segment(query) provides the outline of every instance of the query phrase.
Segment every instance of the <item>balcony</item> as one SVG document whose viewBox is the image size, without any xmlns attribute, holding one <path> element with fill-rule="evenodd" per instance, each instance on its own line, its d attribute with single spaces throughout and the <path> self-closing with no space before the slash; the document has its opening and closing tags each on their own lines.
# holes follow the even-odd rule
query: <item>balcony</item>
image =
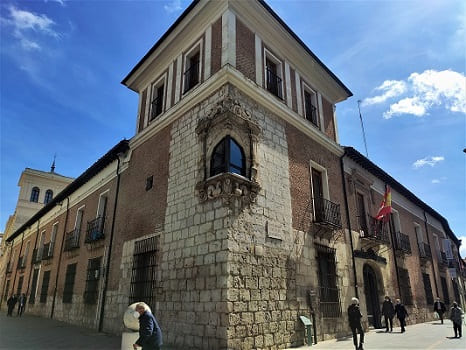
<svg viewBox="0 0 466 350">
<path fill-rule="evenodd" d="M 36 247 L 33 251 L 32 259 L 32 263 L 35 264 L 40 263 L 42 259 L 42 250 L 37 248 Z"/>
<path fill-rule="evenodd" d="M 71 231 L 67 233 L 66 232 L 64 246 L 64 251 L 70 251 L 79 248 L 80 234 L 80 229 L 75 229 Z"/>
<path fill-rule="evenodd" d="M 376 220 L 375 218 L 368 216 L 369 228 L 363 228 L 361 231 L 361 238 L 365 239 L 369 239 L 374 241 L 380 244 L 390 244 L 389 231 L 389 224 L 380 220 Z"/>
<path fill-rule="evenodd" d="M 332 202 L 326 199 L 319 197 L 321 198 L 313 198 L 314 208 L 314 222 L 320 225 L 326 226 L 330 227 L 334 229 L 340 229 L 342 226 L 341 222 L 340 205 Z"/>
<path fill-rule="evenodd" d="M 26 266 L 26 257 L 24 256 L 20 256 L 22 257 L 19 257 L 18 261 L 17 270 L 21 270 L 25 268 Z"/>
<path fill-rule="evenodd" d="M 199 61 L 192 63 L 189 69 L 187 69 L 184 73 L 184 93 L 188 92 L 190 90 L 199 83 L 199 70 L 200 64 L 199 66 Z"/>
<path fill-rule="evenodd" d="M 50 242 L 48 243 L 43 245 L 42 250 L 42 260 L 50 260 L 53 256 L 54 242 Z"/>
<path fill-rule="evenodd" d="M 419 251 L 419 255 L 422 261 L 423 260 L 432 259 L 431 249 L 429 244 L 421 242 L 418 242 Z"/>
<path fill-rule="evenodd" d="M 444 270 L 448 267 L 448 260 L 445 252 L 439 252 L 439 257 L 438 255 L 439 263 L 439 269 Z"/>
<path fill-rule="evenodd" d="M 283 99 L 282 86 L 282 79 L 277 75 L 268 67 L 266 69 L 266 82 L 267 90 L 274 95 L 281 99 Z"/>
<path fill-rule="evenodd" d="M 91 243 L 105 238 L 104 230 L 105 228 L 105 217 L 97 217 L 97 218 L 93 220 L 88 222 L 87 226 L 87 230 L 85 239 L 85 243 Z"/>
<path fill-rule="evenodd" d="M 411 254 L 411 247 L 410 243 L 409 236 L 400 232 L 396 232 L 395 245 L 395 249 L 403 253 Z"/>
<path fill-rule="evenodd" d="M 457 261 L 453 259 L 449 259 L 448 262 L 448 268 L 453 268 L 459 270 L 459 265 Z"/>
</svg>

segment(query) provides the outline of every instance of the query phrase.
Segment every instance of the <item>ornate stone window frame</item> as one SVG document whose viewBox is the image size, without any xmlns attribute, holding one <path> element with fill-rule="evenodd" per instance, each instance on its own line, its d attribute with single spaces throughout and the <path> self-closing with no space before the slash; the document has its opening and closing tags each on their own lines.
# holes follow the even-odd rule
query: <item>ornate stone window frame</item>
<svg viewBox="0 0 466 350">
<path fill-rule="evenodd" d="M 207 117 L 199 121 L 196 131 L 200 140 L 201 147 L 200 172 L 200 180 L 196 186 L 196 192 L 201 202 L 221 198 L 224 204 L 229 204 L 235 199 L 239 199 L 243 205 L 255 202 L 260 187 L 257 181 L 257 148 L 260 135 L 260 128 L 252 119 L 249 111 L 245 110 L 238 101 L 227 97 L 219 102 L 211 111 Z M 226 172 L 210 177 L 210 159 L 215 146 L 226 136 L 233 137 L 243 149 L 245 157 L 246 176 Z"/>
</svg>

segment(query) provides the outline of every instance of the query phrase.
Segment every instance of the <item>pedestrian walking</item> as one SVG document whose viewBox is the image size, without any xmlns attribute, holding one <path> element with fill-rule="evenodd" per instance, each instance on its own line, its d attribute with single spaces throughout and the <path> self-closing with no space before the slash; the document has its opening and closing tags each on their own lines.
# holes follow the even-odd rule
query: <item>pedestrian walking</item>
<svg viewBox="0 0 466 350">
<path fill-rule="evenodd" d="M 359 300 L 353 296 L 352 300 L 352 304 L 348 308 L 348 317 L 349 325 L 352 331 L 353 338 L 353 342 L 356 350 L 363 350 L 364 336 L 364 332 L 362 328 L 361 321 L 362 316 L 359 305 Z M 360 334 L 360 338 L 359 347 L 358 345 L 357 330 Z"/>
<path fill-rule="evenodd" d="M 142 347 L 142 350 L 157 350 L 161 349 L 162 343 L 162 333 L 157 321 L 152 313 L 148 310 L 147 305 L 143 303 L 136 304 L 136 312 L 139 313 L 139 337 L 136 342 L 133 346 L 134 350 L 138 347 Z"/>
<path fill-rule="evenodd" d="M 384 316 L 386 328 L 386 332 L 389 332 L 389 324 L 390 326 L 390 332 L 394 331 L 393 330 L 393 318 L 395 314 L 395 310 L 392 302 L 389 296 L 385 296 L 385 299 L 382 306 L 382 315 Z"/>
<path fill-rule="evenodd" d="M 441 321 L 441 324 L 443 324 L 443 314 L 445 313 L 446 309 L 445 304 L 441 301 L 439 297 L 437 297 L 435 302 L 434 305 L 434 313 L 435 311 L 438 315 Z"/>
<path fill-rule="evenodd" d="M 17 299 L 16 295 L 13 294 L 7 301 L 7 305 L 8 309 L 7 312 L 7 316 L 9 316 L 11 317 L 17 301 Z"/>
<path fill-rule="evenodd" d="M 23 314 L 26 302 L 26 295 L 23 293 L 19 296 L 18 301 L 18 311 L 17 315 L 21 317 L 22 313 Z"/>
<path fill-rule="evenodd" d="M 401 302 L 400 299 L 396 299 L 396 304 L 394 308 L 395 312 L 396 315 L 399 320 L 401 328 L 401 333 L 403 333 L 406 331 L 405 327 L 406 323 L 405 322 L 405 318 L 409 316 L 405 307 Z"/>
<path fill-rule="evenodd" d="M 450 318 L 453 323 L 454 332 L 455 334 L 455 338 L 459 337 L 460 339 L 462 336 L 462 323 L 463 313 L 462 309 L 458 306 L 457 302 L 453 302 L 453 306 L 451 309 L 450 314 Z"/>
</svg>

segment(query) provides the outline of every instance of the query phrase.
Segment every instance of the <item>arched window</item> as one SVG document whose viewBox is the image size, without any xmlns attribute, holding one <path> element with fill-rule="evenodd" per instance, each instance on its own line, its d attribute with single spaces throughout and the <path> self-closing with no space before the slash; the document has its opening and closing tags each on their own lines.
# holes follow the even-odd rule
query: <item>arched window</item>
<svg viewBox="0 0 466 350">
<path fill-rule="evenodd" d="M 33 187 L 31 194 L 30 200 L 31 202 L 35 202 L 37 203 L 39 198 L 40 190 L 38 187 Z"/>
<path fill-rule="evenodd" d="M 246 175 L 245 158 L 243 149 L 239 145 L 236 141 L 229 136 L 227 136 L 219 142 L 215 147 L 212 153 L 211 159 L 210 176 L 213 176 L 222 173 L 226 172 L 235 173 L 244 176 Z"/>
<path fill-rule="evenodd" d="M 53 191 L 49 189 L 48 189 L 45 194 L 44 203 L 45 204 L 47 204 L 52 200 L 53 196 Z"/>
</svg>

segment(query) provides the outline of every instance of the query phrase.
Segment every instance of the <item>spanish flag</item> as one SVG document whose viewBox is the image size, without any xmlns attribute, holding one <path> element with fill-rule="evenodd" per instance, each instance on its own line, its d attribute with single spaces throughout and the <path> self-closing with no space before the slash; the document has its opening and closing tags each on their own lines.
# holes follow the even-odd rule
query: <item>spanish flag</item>
<svg viewBox="0 0 466 350">
<path fill-rule="evenodd" d="M 386 188 L 384 198 L 382 202 L 375 218 L 378 220 L 388 221 L 389 220 L 389 216 L 392 210 L 391 209 L 391 191 L 389 186 L 387 184 Z"/>
</svg>

